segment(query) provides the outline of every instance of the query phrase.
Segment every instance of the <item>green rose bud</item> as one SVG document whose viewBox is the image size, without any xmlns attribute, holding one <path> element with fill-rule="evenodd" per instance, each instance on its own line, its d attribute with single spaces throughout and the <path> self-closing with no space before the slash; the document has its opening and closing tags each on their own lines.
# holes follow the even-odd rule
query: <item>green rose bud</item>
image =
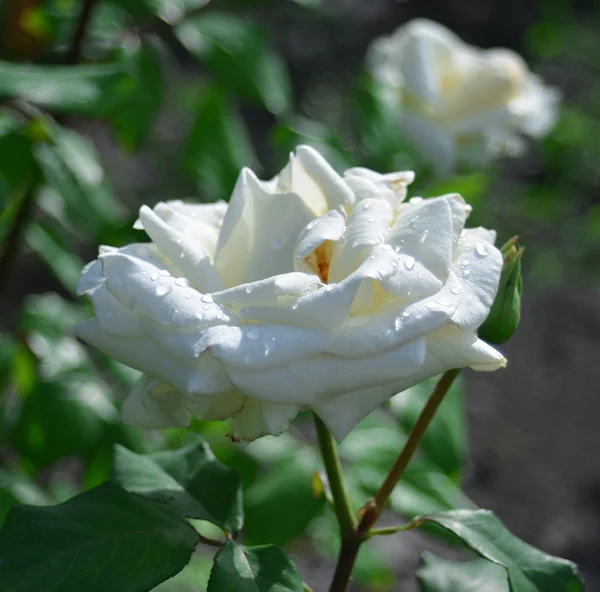
<svg viewBox="0 0 600 592">
<path fill-rule="evenodd" d="M 494 344 L 501 344 L 511 338 L 518 326 L 520 318 L 521 296 L 523 287 L 521 271 L 521 261 L 525 248 L 517 246 L 518 237 L 513 237 L 502 246 L 501 250 L 504 261 L 497 295 L 486 320 L 479 329 L 478 334 L 481 339 Z"/>
</svg>

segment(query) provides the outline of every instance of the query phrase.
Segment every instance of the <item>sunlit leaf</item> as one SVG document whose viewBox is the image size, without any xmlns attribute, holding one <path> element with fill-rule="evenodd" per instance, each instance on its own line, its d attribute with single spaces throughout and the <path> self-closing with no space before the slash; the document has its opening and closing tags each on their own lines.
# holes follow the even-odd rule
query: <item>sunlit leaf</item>
<svg viewBox="0 0 600 592">
<path fill-rule="evenodd" d="M 213 71 L 223 85 L 234 90 L 241 96 L 262 104 L 271 112 L 278 114 L 288 109 L 290 104 L 290 84 L 285 64 L 276 52 L 272 49 L 264 32 L 256 25 L 236 15 L 214 12 L 209 12 L 186 20 L 177 28 L 176 33 L 186 48 Z"/>
</svg>

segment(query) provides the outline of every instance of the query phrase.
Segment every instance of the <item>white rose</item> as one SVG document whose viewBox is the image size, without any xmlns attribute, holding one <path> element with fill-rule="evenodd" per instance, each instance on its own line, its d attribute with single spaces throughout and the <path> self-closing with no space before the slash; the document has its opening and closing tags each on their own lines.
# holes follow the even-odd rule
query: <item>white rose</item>
<svg viewBox="0 0 600 592">
<path fill-rule="evenodd" d="M 126 422 L 150 428 L 188 425 L 190 414 L 203 421 L 232 418 L 231 437 L 247 441 L 269 434 L 280 434 L 300 410 L 312 407 L 340 441 L 355 424 L 392 395 L 448 369 L 469 366 L 477 370 L 492 370 L 506 365 L 503 356 L 476 336 L 476 329 L 487 316 L 497 290 L 503 257 L 493 245 L 494 233 L 484 229 L 463 229 L 469 209 L 458 194 L 403 202 L 412 172 L 381 175 L 366 169 L 349 169 L 341 178 L 315 150 L 300 146 L 278 178 L 262 183 L 248 168 L 242 171 L 229 203 L 198 205 L 170 202 L 141 208 L 139 222 L 153 242 L 133 244 L 120 249 L 101 247 L 99 258 L 83 270 L 78 291 L 91 297 L 96 316 L 77 327 L 79 337 L 144 374 L 123 406 Z"/>
<path fill-rule="evenodd" d="M 441 171 L 450 171 L 460 159 L 481 165 L 489 156 L 502 152 L 512 155 L 522 151 L 523 142 L 520 133 L 540 138 L 551 129 L 557 119 L 560 95 L 556 89 L 545 86 L 540 79 L 529 71 L 527 65 L 519 55 L 508 49 L 483 50 L 467 44 L 441 24 L 418 18 L 399 28 L 390 36 L 380 38 L 373 43 L 369 52 L 368 63 L 375 79 L 381 83 L 389 100 L 396 102 L 401 112 L 401 131 L 422 155 Z"/>
</svg>

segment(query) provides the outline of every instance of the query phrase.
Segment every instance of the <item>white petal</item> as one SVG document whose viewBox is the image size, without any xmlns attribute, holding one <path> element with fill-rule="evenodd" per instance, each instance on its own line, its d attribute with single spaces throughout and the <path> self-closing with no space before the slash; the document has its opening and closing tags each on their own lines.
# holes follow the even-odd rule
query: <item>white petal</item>
<svg viewBox="0 0 600 592">
<path fill-rule="evenodd" d="M 300 233 L 294 249 L 294 265 L 297 270 L 315 274 L 326 281 L 329 273 L 329 265 L 334 247 L 334 242 L 341 238 L 346 228 L 346 218 L 344 213 L 337 210 L 331 210 L 319 218 L 310 222 Z"/>
<path fill-rule="evenodd" d="M 420 154 L 426 162 L 432 165 L 437 173 L 445 176 L 455 168 L 458 157 L 458 149 L 454 138 L 444 126 L 415 113 L 406 110 L 402 115 L 400 126 L 401 132 Z"/>
<path fill-rule="evenodd" d="M 328 277 L 328 282 L 339 282 L 357 269 L 373 246 L 380 244 L 384 241 L 393 218 L 393 213 L 390 204 L 385 199 L 373 198 L 366 198 L 361 201 L 353 208 L 349 217 L 346 231 L 344 235 L 336 244 L 331 258 Z"/>
<path fill-rule="evenodd" d="M 282 433 L 288 428 L 289 424 L 302 408 L 296 405 L 289 405 L 277 403 L 267 403 L 248 398 L 243 407 L 233 418 L 231 424 L 231 436 L 234 441 L 249 442 L 266 435 L 278 435 Z"/>
<path fill-rule="evenodd" d="M 186 427 L 191 423 L 184 402 L 183 396 L 165 383 L 159 383 L 147 376 L 142 376 L 135 385 L 123 405 L 122 416 L 124 423 L 146 429 L 160 429 L 180 427 Z"/>
<path fill-rule="evenodd" d="M 118 251 L 99 256 L 106 278 L 106 285 L 111 294 L 124 306 L 136 314 L 144 316 L 162 325 L 166 325 L 173 329 L 182 329 L 188 331 L 194 328 L 201 328 L 216 322 L 231 323 L 231 317 L 207 295 L 202 295 L 188 285 L 184 277 L 175 278 L 165 266 L 138 259 L 127 247 Z M 171 266 L 171 270 L 176 273 L 176 269 Z"/>
<path fill-rule="evenodd" d="M 297 359 L 315 355 L 324 351 L 331 340 L 331 334 L 323 330 L 304 327 L 262 324 L 250 324 L 239 327 L 213 327 L 206 330 L 197 345 L 203 351 L 210 351 L 211 355 L 224 362 L 228 370 L 237 369 L 260 370 L 291 362 Z"/>
<path fill-rule="evenodd" d="M 312 408 L 326 424 L 339 443 L 355 425 L 381 404 L 396 394 L 450 369 L 457 368 L 470 367 L 475 370 L 492 371 L 505 366 L 507 361 L 500 353 L 471 333 L 464 332 L 454 326 L 446 326 L 427 335 L 425 359 L 420 367 L 413 373 L 396 381 L 391 381 L 387 384 L 371 386 L 351 391 L 337 397 L 329 398 L 312 404 Z"/>
<path fill-rule="evenodd" d="M 354 200 L 353 194 L 342 179 L 323 157 L 315 150 L 309 146 L 299 146 L 290 156 L 290 162 L 281 173 L 278 179 L 278 190 L 285 193 L 290 192 L 300 196 L 316 216 L 320 216 L 327 211 L 352 204 Z"/>
<path fill-rule="evenodd" d="M 241 410 L 247 398 L 238 391 L 231 391 L 213 395 L 189 395 L 185 398 L 188 411 L 197 419 L 201 421 L 219 421 L 227 419 Z"/>
<path fill-rule="evenodd" d="M 417 203 L 403 204 L 386 240 L 391 245 L 407 255 L 411 256 L 442 281 L 446 279 L 451 265 L 454 242 L 454 226 L 453 213 L 447 199 L 428 199 Z"/>
<path fill-rule="evenodd" d="M 457 256 L 453 264 L 452 268 L 460 282 L 461 301 L 451 318 L 452 322 L 464 330 L 473 330 L 480 326 L 487 317 L 496 295 L 503 263 L 502 253 L 489 242 L 480 239 L 482 233 L 466 231 L 459 244 Z"/>
<path fill-rule="evenodd" d="M 360 183 L 360 180 L 366 180 L 376 187 L 378 197 L 386 199 L 390 205 L 394 209 L 405 199 L 407 192 L 407 186 L 414 181 L 415 175 L 413 171 L 402 171 L 386 174 L 381 174 L 366 168 L 360 167 L 355 167 L 344 171 L 344 179 L 353 191 L 357 201 L 364 199 L 366 191 L 373 192 L 370 187 Z"/>
<path fill-rule="evenodd" d="M 167 354 L 146 337 L 121 337 L 108 334 L 100 329 L 95 319 L 89 319 L 78 324 L 75 328 L 76 333 L 81 339 L 124 364 L 151 376 L 155 376 L 174 386 L 181 393 L 193 392 L 194 382 L 198 378 L 198 373 L 194 364 Z"/>
<path fill-rule="evenodd" d="M 222 291 L 213 293 L 212 297 L 215 303 L 239 310 L 245 306 L 260 305 L 276 305 L 282 301 L 293 300 L 302 295 L 312 292 L 322 285 L 318 277 L 312 274 L 294 272 L 267 278 L 259 281 L 241 285 Z"/>
<path fill-rule="evenodd" d="M 186 234 L 181 232 L 160 217 L 146 206 L 142 206 L 139 215 L 145 230 L 157 246 L 161 253 L 180 269 L 189 282 L 202 292 L 211 292 L 219 290 L 223 287 L 220 279 L 212 265 L 207 254 L 202 248 L 201 243 Z M 166 217 L 164 208 L 158 210 Z"/>
<path fill-rule="evenodd" d="M 96 318 L 102 330 L 115 335 L 134 336 L 142 333 L 138 318 L 115 299 L 105 286 L 105 278 L 102 274 L 102 267 L 100 261 L 94 260 L 83 268 L 77 287 L 77 295 L 87 295 L 91 300 Z"/>
<path fill-rule="evenodd" d="M 423 361 L 425 353 L 425 343 L 423 339 L 418 339 L 390 351 L 384 352 L 371 358 L 351 359 L 340 358 L 334 355 L 325 355 L 304 359 L 296 359 L 287 364 L 261 371 L 230 369 L 229 373 L 233 383 L 243 392 L 259 400 L 292 404 L 305 405 L 356 389 L 389 383 L 415 372 Z"/>
<path fill-rule="evenodd" d="M 180 200 L 174 200 L 165 202 L 159 202 L 153 209 L 155 214 L 165 221 L 179 233 L 188 235 L 194 240 L 198 242 L 208 257 L 212 260 L 221 226 L 228 206 L 224 201 L 203 204 L 187 203 Z M 140 230 L 144 228 L 142 222 L 138 218 L 133 227 Z"/>
<path fill-rule="evenodd" d="M 226 288 L 263 279 L 275 275 L 293 271 L 293 249 L 301 229 L 314 219 L 314 215 L 300 197 L 295 194 L 271 194 L 249 169 L 244 169 L 239 177 L 225 218 L 215 254 L 215 267 Z"/>
</svg>

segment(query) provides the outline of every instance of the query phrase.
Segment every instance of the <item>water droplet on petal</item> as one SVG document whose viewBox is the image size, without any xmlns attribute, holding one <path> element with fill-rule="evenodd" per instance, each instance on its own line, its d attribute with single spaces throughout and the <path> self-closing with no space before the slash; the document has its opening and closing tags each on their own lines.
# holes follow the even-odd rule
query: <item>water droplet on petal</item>
<svg viewBox="0 0 600 592">
<path fill-rule="evenodd" d="M 477 243 L 475 247 L 475 252 L 478 257 L 483 258 L 487 256 L 488 254 L 488 248 L 482 243 Z"/>
<path fill-rule="evenodd" d="M 159 280 L 158 279 L 159 275 L 155 273 L 153 274 L 152 274 L 150 279 L 153 281 Z"/>
<path fill-rule="evenodd" d="M 389 261 L 392 268 L 398 268 L 399 264 L 398 260 L 397 259 L 393 259 Z"/>
<path fill-rule="evenodd" d="M 469 269 L 463 269 L 462 273 L 463 277 L 468 277 L 470 274 L 471 273 Z"/>
<path fill-rule="evenodd" d="M 327 292 L 331 292 L 333 290 L 334 286 L 330 284 L 329 284 L 325 286 L 325 291 Z"/>
<path fill-rule="evenodd" d="M 363 207 L 363 211 L 367 211 L 368 210 L 372 207 L 372 202 L 370 201 L 365 201 Z"/>
<path fill-rule="evenodd" d="M 187 292 L 189 293 L 186 293 L 185 298 L 187 299 L 191 299 L 193 294 L 191 292 Z"/>
<path fill-rule="evenodd" d="M 396 317 L 394 321 L 394 327 L 396 331 L 399 331 L 401 329 L 402 325 L 402 320 L 400 316 L 398 317 Z"/>
<path fill-rule="evenodd" d="M 451 305 L 451 301 L 449 298 L 445 297 L 440 297 L 437 301 L 439 304 L 446 307 Z"/>
<path fill-rule="evenodd" d="M 244 290 L 246 294 L 250 294 L 253 290 L 253 287 L 251 286 L 246 286 Z"/>
<path fill-rule="evenodd" d="M 405 266 L 406 270 L 410 271 L 414 269 L 416 263 L 414 258 L 410 256 L 409 256 L 405 259 L 404 264 L 404 268 Z"/>
<path fill-rule="evenodd" d="M 381 246 L 382 250 L 386 250 L 387 251 L 392 250 L 392 249 L 391 245 L 387 244 L 385 244 Z"/>
<path fill-rule="evenodd" d="M 171 275 L 170 272 L 165 269 L 163 269 L 159 271 L 159 275 L 161 275 L 163 277 L 169 277 Z"/>
<path fill-rule="evenodd" d="M 256 340 L 260 338 L 261 334 L 261 333 L 260 329 L 253 328 L 248 330 L 246 336 L 247 334 L 248 339 L 252 340 Z"/>
<path fill-rule="evenodd" d="M 368 223 L 373 223 L 375 222 L 375 218 L 373 217 L 369 217 L 367 220 Z"/>
<path fill-rule="evenodd" d="M 423 233 L 421 237 L 420 238 L 420 243 L 423 244 L 427 239 L 429 232 L 426 228 Z"/>
<path fill-rule="evenodd" d="M 203 294 L 201 298 L 201 301 L 207 303 L 212 303 L 213 301 L 213 297 L 209 294 Z"/>
<path fill-rule="evenodd" d="M 460 289 L 456 287 L 452 287 L 450 290 L 453 294 L 457 295 L 460 294 Z"/>
<path fill-rule="evenodd" d="M 178 278 L 175 280 L 175 284 L 182 287 L 187 287 L 189 284 L 188 280 L 185 278 Z"/>
<path fill-rule="evenodd" d="M 159 296 L 163 296 L 167 294 L 170 290 L 169 286 L 165 284 L 161 284 L 157 286 L 156 291 L 157 295 Z"/>
</svg>

